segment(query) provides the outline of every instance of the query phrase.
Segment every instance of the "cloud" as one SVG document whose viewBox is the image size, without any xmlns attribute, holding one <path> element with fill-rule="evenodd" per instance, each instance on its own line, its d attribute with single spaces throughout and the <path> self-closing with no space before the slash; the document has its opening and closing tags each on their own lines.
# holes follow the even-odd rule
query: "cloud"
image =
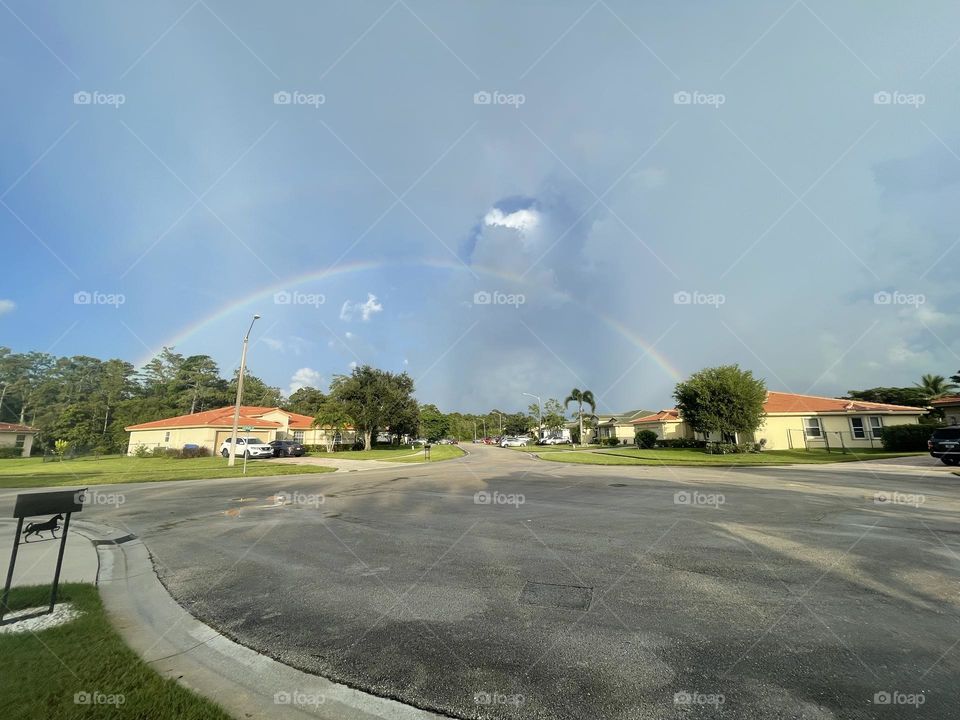
<svg viewBox="0 0 960 720">
<path fill-rule="evenodd" d="M 356 369 L 358 367 L 358 363 L 355 361 L 351 361 L 348 365 L 348 369 L 352 370 Z"/>
<path fill-rule="evenodd" d="M 307 387 L 319 388 L 323 381 L 322 374 L 318 371 L 308 367 L 297 369 L 291 378 L 290 384 L 287 393 L 288 396 L 300 389 Z"/>
<path fill-rule="evenodd" d="M 4 299 L 0 299 L 0 315 L 3 315 L 12 312 L 16 307 L 15 303 L 11 300 Z"/>
<path fill-rule="evenodd" d="M 260 339 L 266 346 L 272 350 L 281 352 L 284 350 L 285 346 L 284 342 L 274 338 L 264 337 Z"/>
<path fill-rule="evenodd" d="M 351 303 L 350 301 L 345 301 L 341 308 L 340 315 L 340 319 L 344 321 L 351 321 L 355 315 L 359 314 L 362 321 L 367 322 L 373 314 L 382 312 L 383 307 L 375 295 L 368 293 L 368 299 L 364 302 Z"/>
<path fill-rule="evenodd" d="M 539 227 L 541 219 L 540 214 L 535 208 L 520 209 L 510 213 L 504 213 L 500 208 L 491 208 L 484 217 L 484 224 L 490 226 L 505 227 L 527 233 L 535 230 Z"/>
</svg>

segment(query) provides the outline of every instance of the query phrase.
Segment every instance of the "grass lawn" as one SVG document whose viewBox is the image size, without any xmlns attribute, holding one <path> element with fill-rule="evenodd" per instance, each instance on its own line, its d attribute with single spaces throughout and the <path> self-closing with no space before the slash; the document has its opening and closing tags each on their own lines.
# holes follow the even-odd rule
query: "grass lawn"
<svg viewBox="0 0 960 720">
<path fill-rule="evenodd" d="M 532 443 L 522 447 L 511 447 L 507 449 L 523 452 L 532 453 L 548 453 L 557 452 L 586 451 L 603 449 L 602 446 L 596 445 L 579 446 L 575 448 L 570 445 L 549 445 L 539 446 Z"/>
<path fill-rule="evenodd" d="M 53 718 L 97 718 L 118 717 L 164 719 L 228 720 L 229 716 L 216 705 L 194 694 L 170 679 L 163 678 L 137 656 L 111 627 L 94 586 L 85 584 L 65 584 L 60 587 L 58 602 L 69 600 L 83 615 L 69 623 L 36 633 L 0 634 L 0 710 L 3 718 L 23 720 L 49 720 Z M 13 588 L 9 603 L 13 610 L 46 605 L 49 599 L 49 586 Z M 101 693 L 100 700 L 112 695 L 117 704 L 77 704 L 74 697 L 79 693 Z"/>
<path fill-rule="evenodd" d="M 0 459 L 0 488 L 27 487 L 80 486 L 103 484 L 243 477 L 243 462 L 241 457 L 234 468 L 228 468 L 225 459 L 217 457 L 184 459 L 121 457 L 81 458 L 69 460 L 46 462 L 39 458 Z M 250 460 L 247 464 L 247 476 L 282 475 L 334 471 L 327 467 L 273 463 L 268 460 Z"/>
<path fill-rule="evenodd" d="M 889 452 L 881 450 L 859 450 L 845 454 L 838 452 L 829 453 L 824 450 L 769 450 L 758 453 L 715 455 L 706 454 L 702 450 L 673 448 L 642 450 L 632 448 L 585 451 L 549 454 L 548 461 L 606 465 L 684 465 L 689 466 L 718 465 L 722 466 L 737 465 L 816 464 L 882 459 L 925 454 L 906 452 Z"/>
<path fill-rule="evenodd" d="M 430 462 L 433 462 L 452 459 L 463 456 L 465 452 L 455 445 L 431 445 Z M 405 458 L 396 458 L 396 462 L 405 462 L 409 463 L 424 462 L 424 454 L 421 449 L 415 456 L 409 456 Z"/>
</svg>

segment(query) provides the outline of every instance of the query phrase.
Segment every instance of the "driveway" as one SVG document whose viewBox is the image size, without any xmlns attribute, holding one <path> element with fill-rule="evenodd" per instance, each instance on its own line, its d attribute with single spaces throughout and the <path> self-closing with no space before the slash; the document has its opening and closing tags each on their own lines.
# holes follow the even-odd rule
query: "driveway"
<svg viewBox="0 0 960 720">
<path fill-rule="evenodd" d="M 960 582 L 960 492 L 955 476 L 908 466 L 880 473 L 849 466 L 748 469 L 555 465 L 510 450 L 475 445 L 467 458 L 431 465 L 375 468 L 363 473 L 121 487 L 127 501 L 118 508 L 89 508 L 84 517 L 127 528 L 143 538 L 166 587 L 190 612 L 238 641 L 295 667 L 420 707 L 463 718 L 955 718 L 956 677 L 960 676 Z M 0 496 L 0 514 L 10 501 Z"/>
</svg>

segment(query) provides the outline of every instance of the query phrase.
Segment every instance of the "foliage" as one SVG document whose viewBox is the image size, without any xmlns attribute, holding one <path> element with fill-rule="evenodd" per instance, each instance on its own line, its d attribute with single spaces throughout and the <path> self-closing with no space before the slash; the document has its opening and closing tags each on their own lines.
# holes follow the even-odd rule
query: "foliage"
<svg viewBox="0 0 960 720">
<path fill-rule="evenodd" d="M 446 437 L 450 424 L 448 419 L 435 405 L 427 404 L 420 407 L 420 430 L 419 435 L 433 441 Z"/>
<path fill-rule="evenodd" d="M 565 407 L 557 400 L 553 398 L 549 398 L 543 405 L 543 425 L 545 430 L 552 431 L 559 431 L 564 427 L 567 421 L 565 414 Z"/>
<path fill-rule="evenodd" d="M 884 427 L 881 432 L 881 441 L 885 450 L 896 451 L 927 451 L 927 441 L 931 438 L 932 430 L 929 425 L 904 424 Z"/>
<path fill-rule="evenodd" d="M 921 391 L 926 401 L 937 399 L 949 395 L 953 392 L 958 389 L 958 385 L 947 380 L 944 376 L 935 374 L 925 374 L 921 376 L 921 381 L 913 386 Z"/>
<path fill-rule="evenodd" d="M 706 453 L 715 455 L 732 454 L 742 454 L 759 452 L 761 446 L 757 443 L 742 443 L 738 444 L 737 443 L 709 443 L 706 448 Z"/>
<path fill-rule="evenodd" d="M 345 401 L 329 395 L 319 406 L 314 417 L 313 425 L 326 428 L 325 439 L 326 446 L 324 448 L 326 452 L 333 452 L 335 449 L 337 433 L 341 433 L 349 426 L 350 420 Z"/>
<path fill-rule="evenodd" d="M 604 440 L 605 445 L 613 447 L 621 445 L 620 439 L 616 437 L 609 437 Z"/>
<path fill-rule="evenodd" d="M 877 387 L 859 391 L 848 391 L 846 398 L 850 399 L 915 407 L 923 407 L 926 403 L 926 398 L 923 390 L 916 387 Z"/>
<path fill-rule="evenodd" d="M 0 459 L 20 458 L 23 451 L 19 448 L 13 447 L 0 447 Z"/>
<path fill-rule="evenodd" d="M 59 439 L 54 442 L 54 451 L 57 456 L 62 463 L 63 457 L 70 447 L 69 441 L 63 439 Z"/>
<path fill-rule="evenodd" d="M 697 432 L 717 432 L 726 437 L 738 433 L 748 433 L 756 430 L 763 421 L 764 413 L 763 407 L 767 391 L 763 380 L 754 378 L 751 371 L 741 370 L 736 364 L 704 369 L 693 375 L 686 381 L 677 384 L 674 394 L 681 417 Z"/>
<path fill-rule="evenodd" d="M 657 433 L 651 430 L 645 429 L 637 432 L 635 436 L 635 442 L 638 448 L 643 449 L 649 449 L 655 447 L 658 440 Z"/>
<path fill-rule="evenodd" d="M 593 415 L 596 410 L 596 401 L 592 391 L 573 388 L 570 393 L 564 401 L 564 409 L 566 410 L 570 403 L 577 403 L 577 410 L 576 417 L 578 422 L 575 443 L 579 444 L 584 434 L 583 430 L 585 417 L 584 410 L 584 405 L 588 405 L 590 409 L 589 415 Z"/>
<path fill-rule="evenodd" d="M 657 447 L 662 448 L 705 448 L 707 444 L 705 440 L 701 440 L 689 438 L 672 438 L 668 439 L 659 439 L 656 444 Z"/>
<path fill-rule="evenodd" d="M 283 408 L 289 411 L 312 417 L 316 415 L 326 398 L 323 392 L 313 387 L 304 387 L 294 391 L 282 406 Z"/>
<path fill-rule="evenodd" d="M 379 429 L 390 429 L 391 433 L 416 432 L 419 418 L 419 408 L 413 396 L 414 382 L 407 373 L 396 374 L 364 365 L 353 369 L 350 376 L 336 376 L 331 383 L 330 394 L 337 401 L 341 402 L 348 417 L 358 432 L 358 440 L 362 436 L 364 448 L 372 448 L 371 439 Z"/>
</svg>

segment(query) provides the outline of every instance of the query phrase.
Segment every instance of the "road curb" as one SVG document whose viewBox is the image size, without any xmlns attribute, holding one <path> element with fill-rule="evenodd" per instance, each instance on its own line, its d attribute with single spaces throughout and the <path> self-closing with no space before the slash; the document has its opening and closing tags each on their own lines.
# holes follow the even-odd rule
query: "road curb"
<svg viewBox="0 0 960 720">
<path fill-rule="evenodd" d="M 391 700 L 372 695 L 290 667 L 235 642 L 193 617 L 172 598 L 157 576 L 148 549 L 141 540 L 124 531 L 93 523 L 82 523 L 82 529 L 95 546 L 100 560 L 99 592 L 112 624 L 131 648 L 160 674 L 215 702 L 236 718 L 309 718 L 327 720 L 441 720 L 445 717 Z"/>
</svg>

